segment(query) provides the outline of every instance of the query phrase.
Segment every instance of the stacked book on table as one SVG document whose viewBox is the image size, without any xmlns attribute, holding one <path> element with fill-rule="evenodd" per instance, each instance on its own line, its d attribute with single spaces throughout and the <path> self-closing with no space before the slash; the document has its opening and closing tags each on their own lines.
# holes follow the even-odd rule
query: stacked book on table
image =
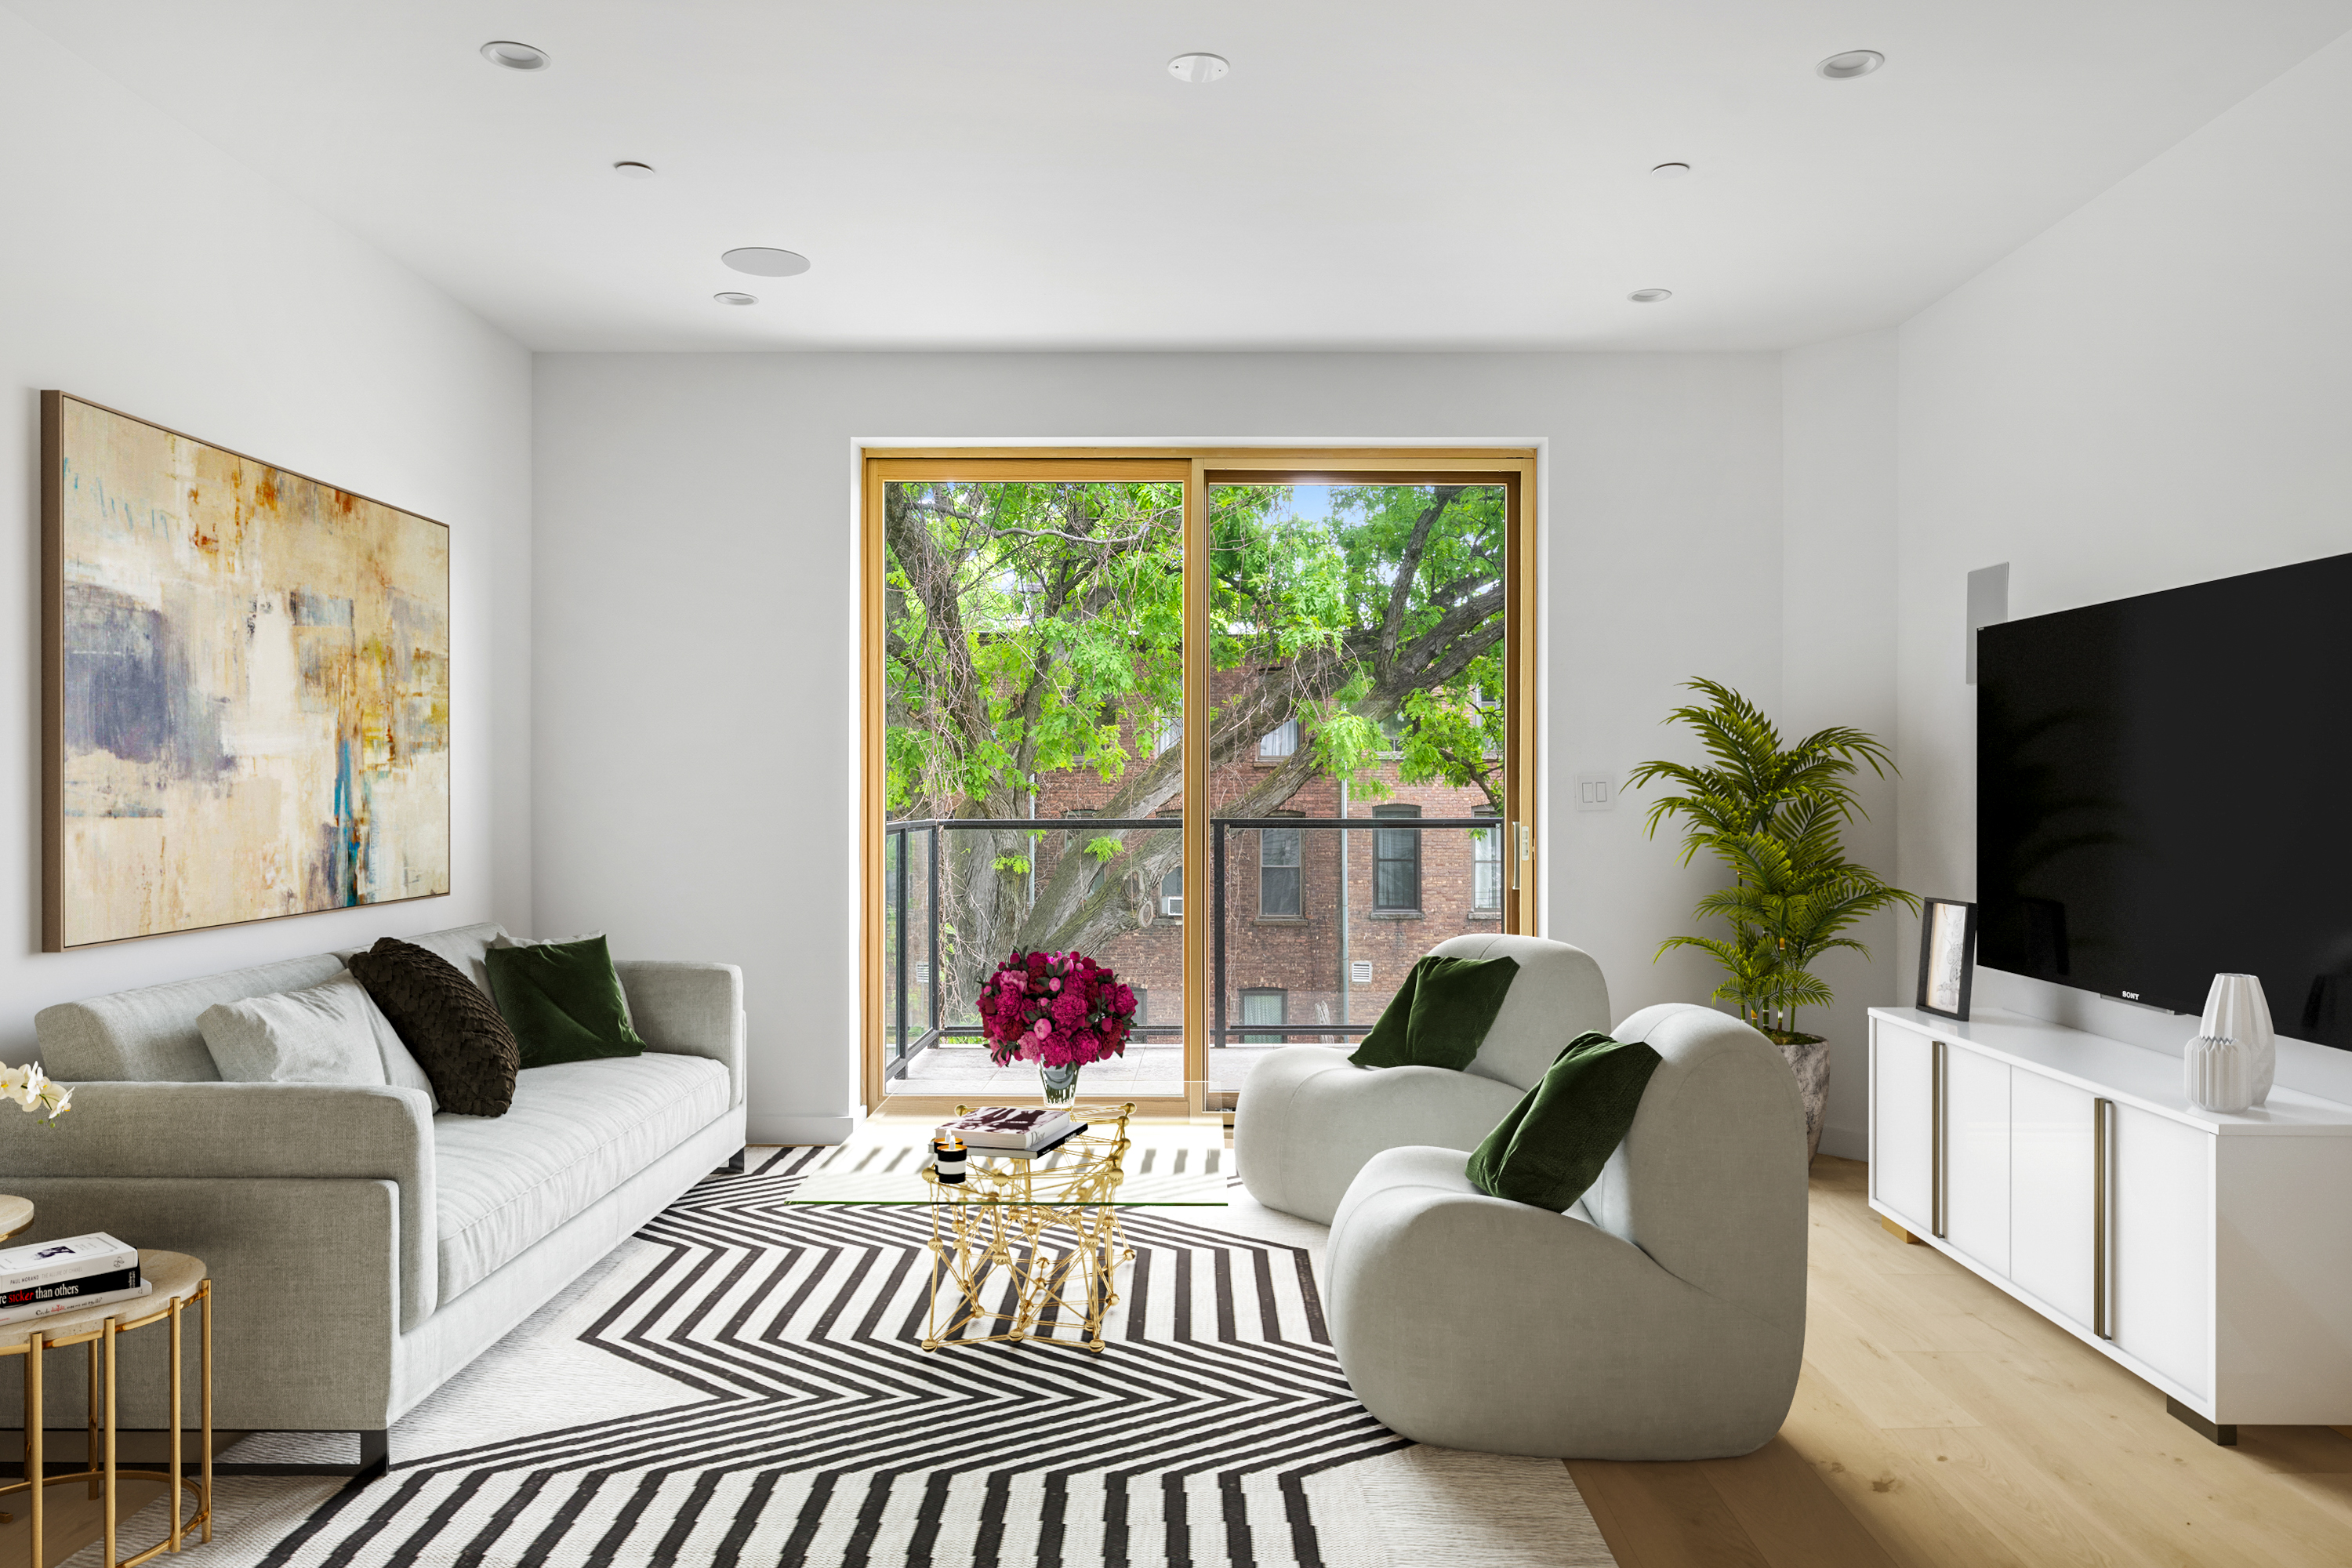
<svg viewBox="0 0 2352 1568">
<path fill-rule="evenodd" d="M 1019 1108 L 997 1107 L 978 1110 L 940 1126 L 936 1136 L 960 1138 L 971 1154 L 1024 1156 L 1045 1152 L 1085 1130 L 1087 1124 L 1076 1120 L 1066 1108 Z"/>
<path fill-rule="evenodd" d="M 104 1233 L 94 1234 L 0 1250 L 0 1326 L 149 1296 L 153 1287 L 142 1277 L 138 1250 Z"/>
</svg>

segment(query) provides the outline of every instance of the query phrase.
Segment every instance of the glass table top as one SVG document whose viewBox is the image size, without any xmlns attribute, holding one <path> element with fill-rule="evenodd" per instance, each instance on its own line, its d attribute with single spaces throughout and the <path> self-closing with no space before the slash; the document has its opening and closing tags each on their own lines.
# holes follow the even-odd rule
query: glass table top
<svg viewBox="0 0 2352 1568">
<path fill-rule="evenodd" d="M 1119 1105 L 1081 1105 L 1086 1129 L 1035 1157 L 970 1149 L 964 1183 L 938 1181 L 929 1142 L 936 1124 L 910 1120 L 868 1121 L 846 1142 L 803 1167 L 786 1200 L 790 1204 L 887 1205 L 939 1203 L 984 1205 L 1223 1206 L 1234 1167 L 1221 1117 L 1209 1116 L 1191 1121 L 1139 1121 Z"/>
</svg>

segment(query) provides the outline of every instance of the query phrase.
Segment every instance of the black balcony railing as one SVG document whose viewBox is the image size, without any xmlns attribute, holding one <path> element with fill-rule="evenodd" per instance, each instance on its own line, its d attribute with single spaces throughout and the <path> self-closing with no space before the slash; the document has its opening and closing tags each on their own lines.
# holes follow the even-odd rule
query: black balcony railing
<svg viewBox="0 0 2352 1568">
<path fill-rule="evenodd" d="M 1051 836 L 1181 832 L 1181 817 L 1141 818 L 1047 817 L 1044 818 L 899 820 L 886 825 L 886 1077 L 900 1078 L 915 1055 L 941 1041 L 982 1038 L 977 1016 L 950 1018 L 942 983 L 942 916 L 953 898 L 942 876 L 944 836 L 955 833 L 1017 834 L 1032 848 Z M 1465 929 L 1500 929 L 1507 871 L 1499 817 L 1403 817 L 1384 816 L 1336 817 L 1220 817 L 1211 820 L 1207 912 L 1212 921 L 1210 1047 L 1306 1037 L 1354 1039 L 1370 1031 L 1374 1018 L 1302 1022 L 1234 1019 L 1229 975 L 1229 838 L 1236 830 L 1276 829 L 1341 835 L 1337 884 L 1345 890 L 1352 875 L 1347 851 L 1349 836 L 1411 835 L 1413 891 L 1418 901 L 1422 887 L 1423 835 L 1460 833 L 1479 847 L 1460 859 L 1470 874 L 1454 881 Z M 1390 918 L 1421 918 L 1423 910 L 1349 910 L 1343 889 L 1338 930 L 1343 945 L 1351 931 L 1370 932 Z M 1402 862 L 1382 860 L 1387 841 L 1376 839 L 1366 865 L 1374 905 L 1401 879 L 1388 877 Z M 1145 1024 L 1133 1032 L 1143 1040 L 1181 1041 L 1182 1024 Z M 1352 994 L 1344 956 L 1334 965 L 1337 996 Z M 1305 855 L 1295 848 L 1298 894 L 1305 895 Z M 1041 856 L 1031 855 L 1027 876 L 1036 878 Z M 1440 931 L 1416 951 L 1454 933 Z M 1261 861 L 1261 870 L 1292 870 Z"/>
</svg>

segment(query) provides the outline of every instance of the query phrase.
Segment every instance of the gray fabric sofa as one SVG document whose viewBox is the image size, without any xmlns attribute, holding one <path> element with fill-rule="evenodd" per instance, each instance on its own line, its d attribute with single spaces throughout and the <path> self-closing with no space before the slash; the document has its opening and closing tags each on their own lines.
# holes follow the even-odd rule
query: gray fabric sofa
<svg viewBox="0 0 2352 1568">
<path fill-rule="evenodd" d="M 73 1111 L 52 1131 L 22 1116 L 0 1124 L 0 1188 L 34 1201 L 38 1216 L 24 1240 L 106 1230 L 132 1244 L 198 1255 L 215 1280 L 215 1428 L 358 1432 L 364 1454 L 381 1454 L 381 1433 L 703 1176 L 741 1156 L 747 1122 L 740 971 L 721 963 L 620 962 L 616 965 L 645 1055 L 525 1069 L 510 1111 L 493 1119 L 432 1113 L 422 1091 L 391 1087 L 219 1082 L 196 1020 L 212 1004 L 313 985 L 334 976 L 343 960 L 331 952 L 47 1008 L 37 1017 L 41 1058 L 52 1078 L 75 1084 Z M 164 1425 L 167 1390 L 160 1337 L 144 1333 L 125 1339 L 121 1419 L 130 1426 Z M 415 938 L 488 989 L 483 953 L 501 928 L 483 924 Z M 53 1356 L 49 1409 L 78 1411 L 79 1355 Z M 0 1410 L 17 1410 L 21 1360 L 0 1367 Z"/>
<path fill-rule="evenodd" d="M 1795 1392 L 1804 1344 L 1808 1239 L 1806 1121 L 1793 1077 L 1778 1050 L 1747 1024 L 1704 1007 L 1676 1003 L 1641 1010 L 1612 1030 L 1617 1039 L 1647 1041 L 1662 1057 L 1625 1139 L 1581 1201 L 1564 1215 L 1483 1194 L 1467 1181 L 1462 1148 L 1398 1147 L 1371 1158 L 1351 1184 L 1328 1237 L 1325 1293 L 1331 1339 L 1349 1383 L 1368 1408 L 1400 1435 L 1443 1447 L 1559 1458 L 1681 1461 L 1747 1454 L 1769 1441 L 1785 1418 Z"/>
<path fill-rule="evenodd" d="M 1511 956 L 1520 968 L 1472 1065 L 1461 1073 L 1433 1067 L 1359 1068 L 1328 1046 L 1302 1045 L 1274 1051 L 1255 1065 L 1237 1104 L 1234 1130 L 1235 1157 L 1245 1187 L 1260 1204 L 1321 1224 L 1330 1225 L 1353 1178 L 1376 1153 L 1406 1144 L 1473 1149 L 1501 1121 L 1576 1034 L 1609 1028 L 1607 985 L 1596 962 L 1574 946 L 1533 936 L 1475 933 L 1449 939 L 1430 951 L 1433 956 L 1477 959 Z"/>
</svg>

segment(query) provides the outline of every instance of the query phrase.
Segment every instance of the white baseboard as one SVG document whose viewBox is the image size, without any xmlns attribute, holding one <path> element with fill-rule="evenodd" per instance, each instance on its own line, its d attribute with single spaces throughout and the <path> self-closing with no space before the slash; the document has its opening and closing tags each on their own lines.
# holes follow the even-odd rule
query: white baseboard
<svg viewBox="0 0 2352 1568">
<path fill-rule="evenodd" d="M 834 1145 L 847 1142 L 861 1120 L 856 1116 L 752 1116 L 748 1120 L 748 1142 L 761 1145 Z"/>
<path fill-rule="evenodd" d="M 1868 1133 L 1866 1128 L 1843 1128 L 1832 1125 L 1824 1127 L 1819 1149 L 1821 1153 L 1859 1161 L 1866 1161 L 1868 1157 Z"/>
</svg>

